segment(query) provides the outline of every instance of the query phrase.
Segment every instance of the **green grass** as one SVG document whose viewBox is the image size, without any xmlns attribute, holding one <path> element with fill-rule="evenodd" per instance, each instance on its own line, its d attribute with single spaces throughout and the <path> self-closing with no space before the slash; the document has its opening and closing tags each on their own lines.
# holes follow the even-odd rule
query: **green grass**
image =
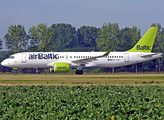
<svg viewBox="0 0 164 120">
<path fill-rule="evenodd" d="M 16 75 L 8 74 L 0 74 L 0 85 L 58 85 L 72 86 L 77 85 L 98 85 L 102 84 L 106 85 L 106 84 L 110 85 L 114 85 L 125 84 L 132 85 L 149 84 L 150 84 L 151 81 L 151 84 L 159 84 L 163 85 L 164 83 L 164 74 L 123 74 L 97 75 L 68 75 L 44 74 L 20 74 Z"/>
</svg>

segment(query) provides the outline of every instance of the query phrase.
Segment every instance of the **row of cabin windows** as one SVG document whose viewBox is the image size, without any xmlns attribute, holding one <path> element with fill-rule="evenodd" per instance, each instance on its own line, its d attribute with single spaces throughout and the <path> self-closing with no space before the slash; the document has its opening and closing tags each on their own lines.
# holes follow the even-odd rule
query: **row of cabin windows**
<svg viewBox="0 0 164 120">
<path fill-rule="evenodd" d="M 90 58 L 94 56 L 92 56 L 74 56 L 74 58 Z M 72 56 L 69 57 L 72 58 Z"/>
<path fill-rule="evenodd" d="M 60 58 L 64 58 L 64 56 L 60 56 Z"/>
<path fill-rule="evenodd" d="M 105 56 L 103 57 L 99 57 L 102 58 L 123 58 L 123 56 Z M 90 58 L 94 56 L 92 56 L 74 56 L 74 58 Z M 60 58 L 64 58 L 64 56 L 60 56 Z M 72 58 L 72 56 L 69 57 Z"/>
</svg>

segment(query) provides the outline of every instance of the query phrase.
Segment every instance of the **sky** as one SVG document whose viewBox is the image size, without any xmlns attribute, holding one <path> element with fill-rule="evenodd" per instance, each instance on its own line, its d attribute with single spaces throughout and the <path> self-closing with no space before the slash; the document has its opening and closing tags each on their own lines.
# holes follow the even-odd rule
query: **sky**
<svg viewBox="0 0 164 120">
<path fill-rule="evenodd" d="M 164 26 L 164 0 L 0 0 L 0 39 L 4 40 L 4 37 L 10 25 L 23 25 L 28 33 L 28 29 L 33 26 L 37 26 L 39 24 L 44 23 L 50 26 L 55 23 L 55 24 L 60 23 L 65 23 L 70 24 L 77 29 L 84 25 L 87 26 L 92 26 L 100 28 L 102 27 L 104 23 L 118 23 L 120 29 L 127 27 L 131 27 L 135 26 L 141 30 L 141 36 L 150 28 L 152 23 L 160 23 L 163 28 Z"/>
</svg>

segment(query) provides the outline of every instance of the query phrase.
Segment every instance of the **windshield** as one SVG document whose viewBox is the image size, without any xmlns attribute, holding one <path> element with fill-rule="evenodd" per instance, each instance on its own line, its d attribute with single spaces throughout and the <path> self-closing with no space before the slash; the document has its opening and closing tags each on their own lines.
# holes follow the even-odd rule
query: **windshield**
<svg viewBox="0 0 164 120">
<path fill-rule="evenodd" d="M 13 56 L 11 56 L 6 59 L 14 59 L 16 57 Z"/>
</svg>

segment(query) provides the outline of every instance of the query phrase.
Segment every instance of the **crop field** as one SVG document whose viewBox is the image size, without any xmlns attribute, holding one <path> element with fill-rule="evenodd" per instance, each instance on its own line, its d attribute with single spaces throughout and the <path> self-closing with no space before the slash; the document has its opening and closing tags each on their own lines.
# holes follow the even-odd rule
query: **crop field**
<svg viewBox="0 0 164 120">
<path fill-rule="evenodd" d="M 134 119 L 138 120 L 145 119 L 153 120 L 158 119 L 164 119 L 164 86 L 154 86 L 150 85 L 140 86 L 113 86 L 105 85 L 93 86 L 95 85 L 87 86 L 75 86 L 71 87 L 65 86 L 31 86 L 1 86 L 0 89 L 1 93 L 0 100 L 0 116 L 1 120 L 12 119 L 41 119 L 45 120 L 58 119 L 70 119 L 74 120 L 83 119 L 96 119 L 100 120 L 105 119 L 109 120 L 112 119 L 116 120 L 121 119 Z"/>
<path fill-rule="evenodd" d="M 38 75 L 34 74 L 28 74 L 26 75 L 20 74 L 16 76 L 9 74 L 0 74 L 0 119 L 4 120 L 9 119 L 41 119 L 46 120 L 57 119 L 61 120 L 62 119 L 76 120 L 81 119 L 96 119 L 100 120 L 104 119 L 108 120 L 113 119 L 113 120 L 124 119 L 147 119 L 151 120 L 158 119 L 164 119 L 164 75 L 160 74 L 134 75 L 54 75 L 42 74 Z"/>
</svg>

